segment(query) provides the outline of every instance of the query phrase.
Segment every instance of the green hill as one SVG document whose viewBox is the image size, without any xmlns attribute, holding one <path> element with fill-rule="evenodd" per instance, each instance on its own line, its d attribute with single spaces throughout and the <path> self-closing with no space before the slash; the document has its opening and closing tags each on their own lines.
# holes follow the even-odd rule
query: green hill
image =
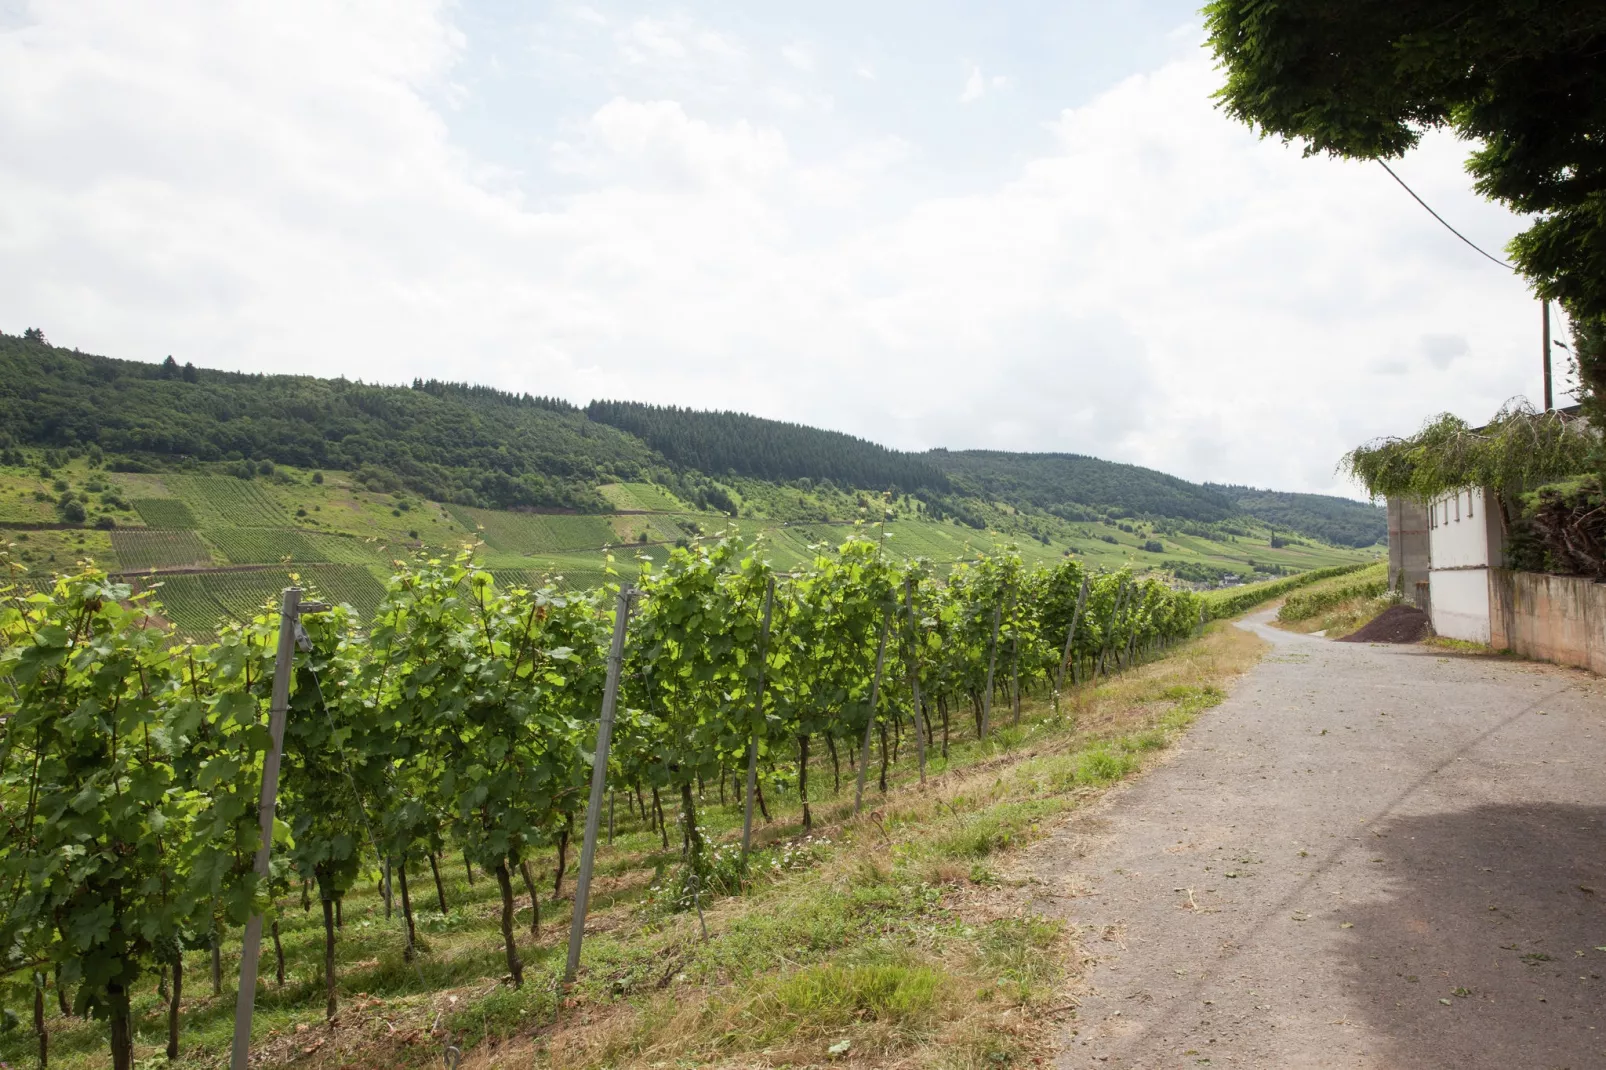
<svg viewBox="0 0 1606 1070">
<path fill-rule="evenodd" d="M 1387 542 L 1386 510 L 1380 506 L 1332 496 L 1263 490 L 1241 486 L 1206 484 L 1208 488 L 1230 499 L 1238 511 L 1281 529 L 1308 535 L 1338 545 L 1364 547 Z"/>
<path fill-rule="evenodd" d="M 373 486 L 404 488 L 432 498 L 493 507 L 562 507 L 601 511 L 609 508 L 593 489 L 600 483 L 647 477 L 661 461 L 640 439 L 592 421 L 566 402 L 449 383 L 419 382 L 408 388 L 305 376 L 255 375 L 99 357 L 0 334 L 0 433 L 17 445 L 96 448 L 119 457 L 127 468 L 161 468 L 174 459 L 270 461 L 277 464 L 359 471 Z"/>
<path fill-rule="evenodd" d="M 1231 500 L 1215 491 L 1151 469 L 1072 454 L 1052 453 L 1030 454 L 980 450 L 954 451 L 939 449 L 926 454 L 950 475 L 956 487 L 972 496 L 1015 504 L 1025 503 L 1074 521 L 1108 514 L 1120 517 L 1150 516 L 1209 522 L 1228 520 L 1237 512 Z"/>
<path fill-rule="evenodd" d="M 172 621 L 198 634 L 269 599 L 294 575 L 326 594 L 369 610 L 394 559 L 420 550 L 443 551 L 472 542 L 498 582 L 595 586 L 610 567 L 623 572 L 661 561 L 675 543 L 734 527 L 763 535 L 766 555 L 791 568 L 858 529 L 884 541 L 890 552 L 948 564 L 986 548 L 1013 544 L 1032 562 L 1076 554 L 1097 567 L 1163 570 L 1195 583 L 1287 573 L 1363 560 L 1370 507 L 1340 499 L 1200 486 L 1152 470 L 1073 455 L 960 451 L 900 452 L 835 432 L 746 416 L 607 402 L 582 410 L 565 402 L 435 381 L 383 386 L 299 376 L 257 376 L 97 357 L 0 333 L 0 534 L 24 585 L 36 585 L 80 557 L 92 557 L 145 586 L 159 584 Z"/>
</svg>

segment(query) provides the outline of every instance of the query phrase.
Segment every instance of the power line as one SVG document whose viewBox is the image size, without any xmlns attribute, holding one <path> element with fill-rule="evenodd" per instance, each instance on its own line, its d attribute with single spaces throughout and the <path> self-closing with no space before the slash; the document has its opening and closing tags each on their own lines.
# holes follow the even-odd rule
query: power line
<svg viewBox="0 0 1606 1070">
<path fill-rule="evenodd" d="M 1513 271 L 1517 270 L 1514 266 L 1488 253 L 1469 239 L 1450 224 L 1420 197 L 1388 165 L 1383 159 L 1377 157 L 1377 161 L 1388 173 L 1403 188 L 1426 210 L 1445 227 L 1471 248 L 1494 263 Z"/>
</svg>

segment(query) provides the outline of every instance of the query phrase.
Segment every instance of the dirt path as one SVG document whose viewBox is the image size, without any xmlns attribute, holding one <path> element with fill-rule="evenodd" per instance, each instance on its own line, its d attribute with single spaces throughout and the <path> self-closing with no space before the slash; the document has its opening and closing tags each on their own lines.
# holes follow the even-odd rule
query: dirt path
<svg viewBox="0 0 1606 1070">
<path fill-rule="evenodd" d="M 1246 624 L 1276 645 L 1223 704 L 1197 721 L 1171 761 L 1115 793 L 1034 850 L 1029 864 L 1043 886 L 1040 908 L 1077 924 L 1092 955 L 1080 1008 L 1067 1030 L 1064 1067 L 1606 1068 L 1606 716 L 1606 684 L 1582 673 L 1496 659 L 1445 656 L 1433 648 L 1341 644 L 1271 629 L 1263 612 Z"/>
</svg>

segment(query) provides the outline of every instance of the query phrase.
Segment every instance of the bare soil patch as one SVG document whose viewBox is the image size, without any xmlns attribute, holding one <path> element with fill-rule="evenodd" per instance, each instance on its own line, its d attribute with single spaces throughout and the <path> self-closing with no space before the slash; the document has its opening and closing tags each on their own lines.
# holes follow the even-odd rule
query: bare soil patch
<svg viewBox="0 0 1606 1070">
<path fill-rule="evenodd" d="M 1430 624 L 1428 614 L 1414 607 L 1398 605 L 1389 608 L 1361 628 L 1337 641 L 1356 643 L 1385 643 L 1404 644 L 1420 642 L 1427 634 Z"/>
</svg>

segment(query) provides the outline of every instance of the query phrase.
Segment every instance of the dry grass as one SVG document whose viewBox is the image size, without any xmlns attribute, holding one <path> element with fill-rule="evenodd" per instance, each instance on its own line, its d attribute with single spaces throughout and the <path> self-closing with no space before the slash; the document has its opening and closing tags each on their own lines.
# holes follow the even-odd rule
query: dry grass
<svg viewBox="0 0 1606 1070">
<path fill-rule="evenodd" d="M 1080 956 L 1075 934 L 1036 915 L 1028 906 L 1031 881 L 999 875 L 1012 849 L 1052 832 L 1062 815 L 1143 766 L 1261 655 L 1264 641 L 1229 625 L 1216 625 L 1205 637 L 1125 676 L 1067 696 L 1059 718 L 1043 703 L 1029 707 L 1020 727 L 1001 730 L 996 749 L 919 784 L 901 783 L 857 820 L 840 808 L 815 807 L 832 825 L 819 831 L 833 842 L 829 857 L 805 871 L 715 904 L 708 912 L 709 944 L 701 944 L 694 915 L 634 919 L 632 942 L 654 944 L 656 961 L 671 963 L 664 983 L 618 997 L 592 991 L 576 995 L 550 1026 L 468 1053 L 465 1068 L 542 1065 L 561 1070 L 613 1068 L 851 1066 L 977 1068 L 1031 1062 L 1050 1054 Z M 855 910 L 838 910 L 845 902 L 873 910 L 880 924 L 835 926 Z"/>
</svg>

